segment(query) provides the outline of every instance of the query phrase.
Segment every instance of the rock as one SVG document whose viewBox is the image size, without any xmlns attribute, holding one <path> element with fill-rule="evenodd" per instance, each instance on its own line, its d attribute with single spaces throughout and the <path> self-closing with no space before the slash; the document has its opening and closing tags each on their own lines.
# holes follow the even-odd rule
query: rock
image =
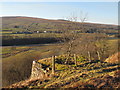
<svg viewBox="0 0 120 90">
<path fill-rule="evenodd" d="M 33 62 L 31 74 L 31 78 L 36 78 L 43 79 L 45 77 L 45 73 L 47 73 L 47 71 L 42 68 L 42 64 L 38 62 L 34 61 Z"/>
</svg>

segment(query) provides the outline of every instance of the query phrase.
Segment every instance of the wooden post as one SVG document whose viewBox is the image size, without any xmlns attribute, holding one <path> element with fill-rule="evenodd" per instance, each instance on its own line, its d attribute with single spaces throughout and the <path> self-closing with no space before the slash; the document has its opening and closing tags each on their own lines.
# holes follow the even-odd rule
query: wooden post
<svg viewBox="0 0 120 90">
<path fill-rule="evenodd" d="M 91 56 L 89 50 L 88 52 L 88 56 L 89 62 L 91 60 Z"/>
<path fill-rule="evenodd" d="M 102 59 L 100 58 L 100 54 L 98 50 L 97 52 L 98 60 Z"/>
<path fill-rule="evenodd" d="M 75 66 L 77 66 L 77 58 L 75 53 L 74 56 Z"/>
<path fill-rule="evenodd" d="M 55 72 L 55 56 L 52 56 L 52 74 L 56 73 Z"/>
</svg>

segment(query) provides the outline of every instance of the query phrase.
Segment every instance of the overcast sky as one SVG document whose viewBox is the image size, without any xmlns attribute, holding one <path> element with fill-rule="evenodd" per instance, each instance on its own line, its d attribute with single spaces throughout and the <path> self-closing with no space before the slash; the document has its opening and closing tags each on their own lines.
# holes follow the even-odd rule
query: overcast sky
<svg viewBox="0 0 120 90">
<path fill-rule="evenodd" d="M 3 0 L 5 1 L 1 3 L 1 16 L 23 16 L 34 17 L 50 19 L 62 19 L 62 18 L 70 16 L 73 11 L 79 18 L 81 10 L 84 14 L 87 13 L 88 13 L 88 22 L 107 23 L 105 24 L 118 24 L 118 2 L 97 2 L 98 0 L 95 2 L 86 2 L 88 1 L 84 2 L 37 2 L 37 0 L 33 0 L 35 1 L 33 3 L 32 0 L 29 0 L 32 2 L 22 2 L 22 0 L 19 2 L 14 2 L 15 0 L 9 0 L 9 3 L 7 0 Z M 114 1 L 112 0 L 105 0 L 108 1 Z M 25 1 L 27 0 L 23 0 Z M 17 0 L 18 1 L 20 0 Z"/>
</svg>

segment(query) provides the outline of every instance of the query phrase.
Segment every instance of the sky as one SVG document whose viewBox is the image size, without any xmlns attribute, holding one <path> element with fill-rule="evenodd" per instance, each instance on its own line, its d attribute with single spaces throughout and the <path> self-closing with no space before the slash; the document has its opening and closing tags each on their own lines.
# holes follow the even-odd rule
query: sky
<svg viewBox="0 0 120 90">
<path fill-rule="evenodd" d="M 10 1 L 5 0 L 5 1 L 1 3 L 0 16 L 22 16 L 35 17 L 49 19 L 63 19 L 72 15 L 70 14 L 73 13 L 78 17 L 81 17 L 81 12 L 83 12 L 83 17 L 87 12 L 87 22 L 99 23 L 108 24 L 118 24 L 118 2 L 111 2 L 31 2 L 25 2 L 21 1 L 19 2 L 15 2 L 14 0 L 10 2 Z"/>
<path fill-rule="evenodd" d="M 74 2 L 72 1 L 77 2 L 118 2 L 120 0 L 0 0 L 0 2 Z"/>
</svg>

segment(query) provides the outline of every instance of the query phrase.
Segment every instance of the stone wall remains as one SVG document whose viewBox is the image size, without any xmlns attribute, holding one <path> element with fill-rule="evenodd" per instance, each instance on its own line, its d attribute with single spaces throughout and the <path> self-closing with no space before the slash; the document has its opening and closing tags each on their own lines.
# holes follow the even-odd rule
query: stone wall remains
<svg viewBox="0 0 120 90">
<path fill-rule="evenodd" d="M 47 71 L 42 68 L 42 64 L 36 61 L 33 61 L 32 67 L 31 76 L 30 78 L 38 79 L 42 79 L 47 75 Z"/>
</svg>

